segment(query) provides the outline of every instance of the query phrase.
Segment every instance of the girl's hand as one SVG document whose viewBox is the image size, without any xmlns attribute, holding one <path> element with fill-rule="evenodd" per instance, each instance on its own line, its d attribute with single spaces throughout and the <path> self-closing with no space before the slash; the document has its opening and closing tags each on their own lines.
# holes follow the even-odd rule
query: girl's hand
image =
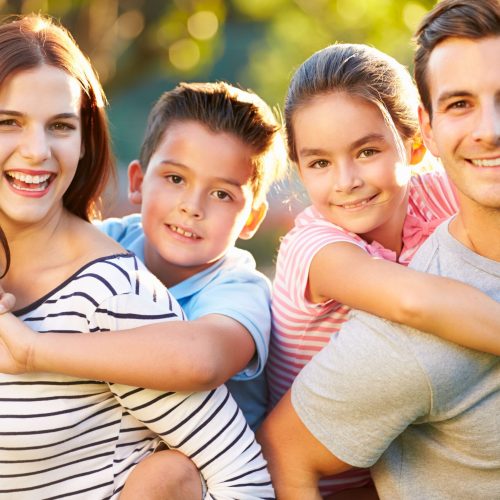
<svg viewBox="0 0 500 500">
<path fill-rule="evenodd" d="M 33 352 L 37 334 L 11 313 L 0 314 L 0 372 L 12 374 L 18 374 L 30 371 L 30 361 Z"/>
</svg>

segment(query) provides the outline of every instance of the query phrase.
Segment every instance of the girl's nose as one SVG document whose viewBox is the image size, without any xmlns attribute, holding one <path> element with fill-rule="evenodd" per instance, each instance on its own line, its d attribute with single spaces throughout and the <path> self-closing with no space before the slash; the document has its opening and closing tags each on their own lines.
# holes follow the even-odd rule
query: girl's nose
<svg viewBox="0 0 500 500">
<path fill-rule="evenodd" d="M 362 184 L 362 179 L 360 178 L 358 170 L 355 165 L 351 162 L 344 162 L 346 163 L 339 164 L 337 169 L 335 169 L 335 173 L 334 186 L 336 191 L 343 192 L 350 192 L 354 189 Z"/>
</svg>

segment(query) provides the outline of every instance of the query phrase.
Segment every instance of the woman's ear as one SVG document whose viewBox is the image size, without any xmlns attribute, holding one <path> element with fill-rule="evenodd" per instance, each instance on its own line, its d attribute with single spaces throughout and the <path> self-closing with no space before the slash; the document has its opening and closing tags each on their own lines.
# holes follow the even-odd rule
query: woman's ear
<svg viewBox="0 0 500 500">
<path fill-rule="evenodd" d="M 419 133 L 413 140 L 411 148 L 410 161 L 410 165 L 416 165 L 422 161 L 427 149 L 422 140 L 422 139 Z"/>
<path fill-rule="evenodd" d="M 142 202 L 142 184 L 144 176 L 140 162 L 138 160 L 134 160 L 129 164 L 128 169 L 128 178 L 129 182 L 128 197 L 131 204 L 140 205 Z"/>
<path fill-rule="evenodd" d="M 240 233 L 239 238 L 244 239 L 249 239 L 253 236 L 260 226 L 266 214 L 268 209 L 268 205 L 267 201 L 263 201 L 257 208 L 253 208 L 245 224 L 245 225 Z"/>
</svg>

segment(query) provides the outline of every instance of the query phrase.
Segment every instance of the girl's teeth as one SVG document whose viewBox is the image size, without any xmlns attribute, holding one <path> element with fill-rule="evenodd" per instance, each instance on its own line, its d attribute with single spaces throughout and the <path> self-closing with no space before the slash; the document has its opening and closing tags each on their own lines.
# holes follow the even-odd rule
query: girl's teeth
<svg viewBox="0 0 500 500">
<path fill-rule="evenodd" d="M 48 186 L 49 180 L 52 174 L 35 175 L 25 174 L 21 172 L 15 171 L 10 171 L 5 174 L 13 180 L 12 185 L 17 189 L 23 191 L 41 191 L 45 190 Z"/>
</svg>

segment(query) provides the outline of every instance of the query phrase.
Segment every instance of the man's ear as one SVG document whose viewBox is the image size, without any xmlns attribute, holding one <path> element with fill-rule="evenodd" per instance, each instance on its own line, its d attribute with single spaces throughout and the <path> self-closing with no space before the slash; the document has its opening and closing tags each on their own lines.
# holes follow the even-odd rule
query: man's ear
<svg viewBox="0 0 500 500">
<path fill-rule="evenodd" d="M 263 201 L 257 208 L 253 208 L 245 224 L 245 225 L 240 233 L 239 238 L 244 239 L 249 239 L 253 236 L 260 226 L 266 214 L 268 209 L 268 205 L 267 201 Z"/>
<path fill-rule="evenodd" d="M 425 155 L 427 149 L 423 142 L 422 137 L 418 133 L 414 139 L 413 139 L 411 147 L 410 158 L 410 165 L 416 165 L 420 163 Z"/>
<path fill-rule="evenodd" d="M 129 164 L 128 169 L 128 179 L 129 183 L 128 196 L 130 203 L 137 205 L 140 205 L 142 202 L 142 186 L 144 175 L 140 162 L 138 160 L 134 160 Z"/>
<path fill-rule="evenodd" d="M 422 138 L 424 143 L 427 148 L 435 157 L 439 157 L 439 153 L 434 140 L 432 127 L 431 124 L 431 119 L 430 115 L 428 111 L 424 109 L 422 105 L 419 105 L 418 111 L 418 115 L 421 133 Z"/>
</svg>

